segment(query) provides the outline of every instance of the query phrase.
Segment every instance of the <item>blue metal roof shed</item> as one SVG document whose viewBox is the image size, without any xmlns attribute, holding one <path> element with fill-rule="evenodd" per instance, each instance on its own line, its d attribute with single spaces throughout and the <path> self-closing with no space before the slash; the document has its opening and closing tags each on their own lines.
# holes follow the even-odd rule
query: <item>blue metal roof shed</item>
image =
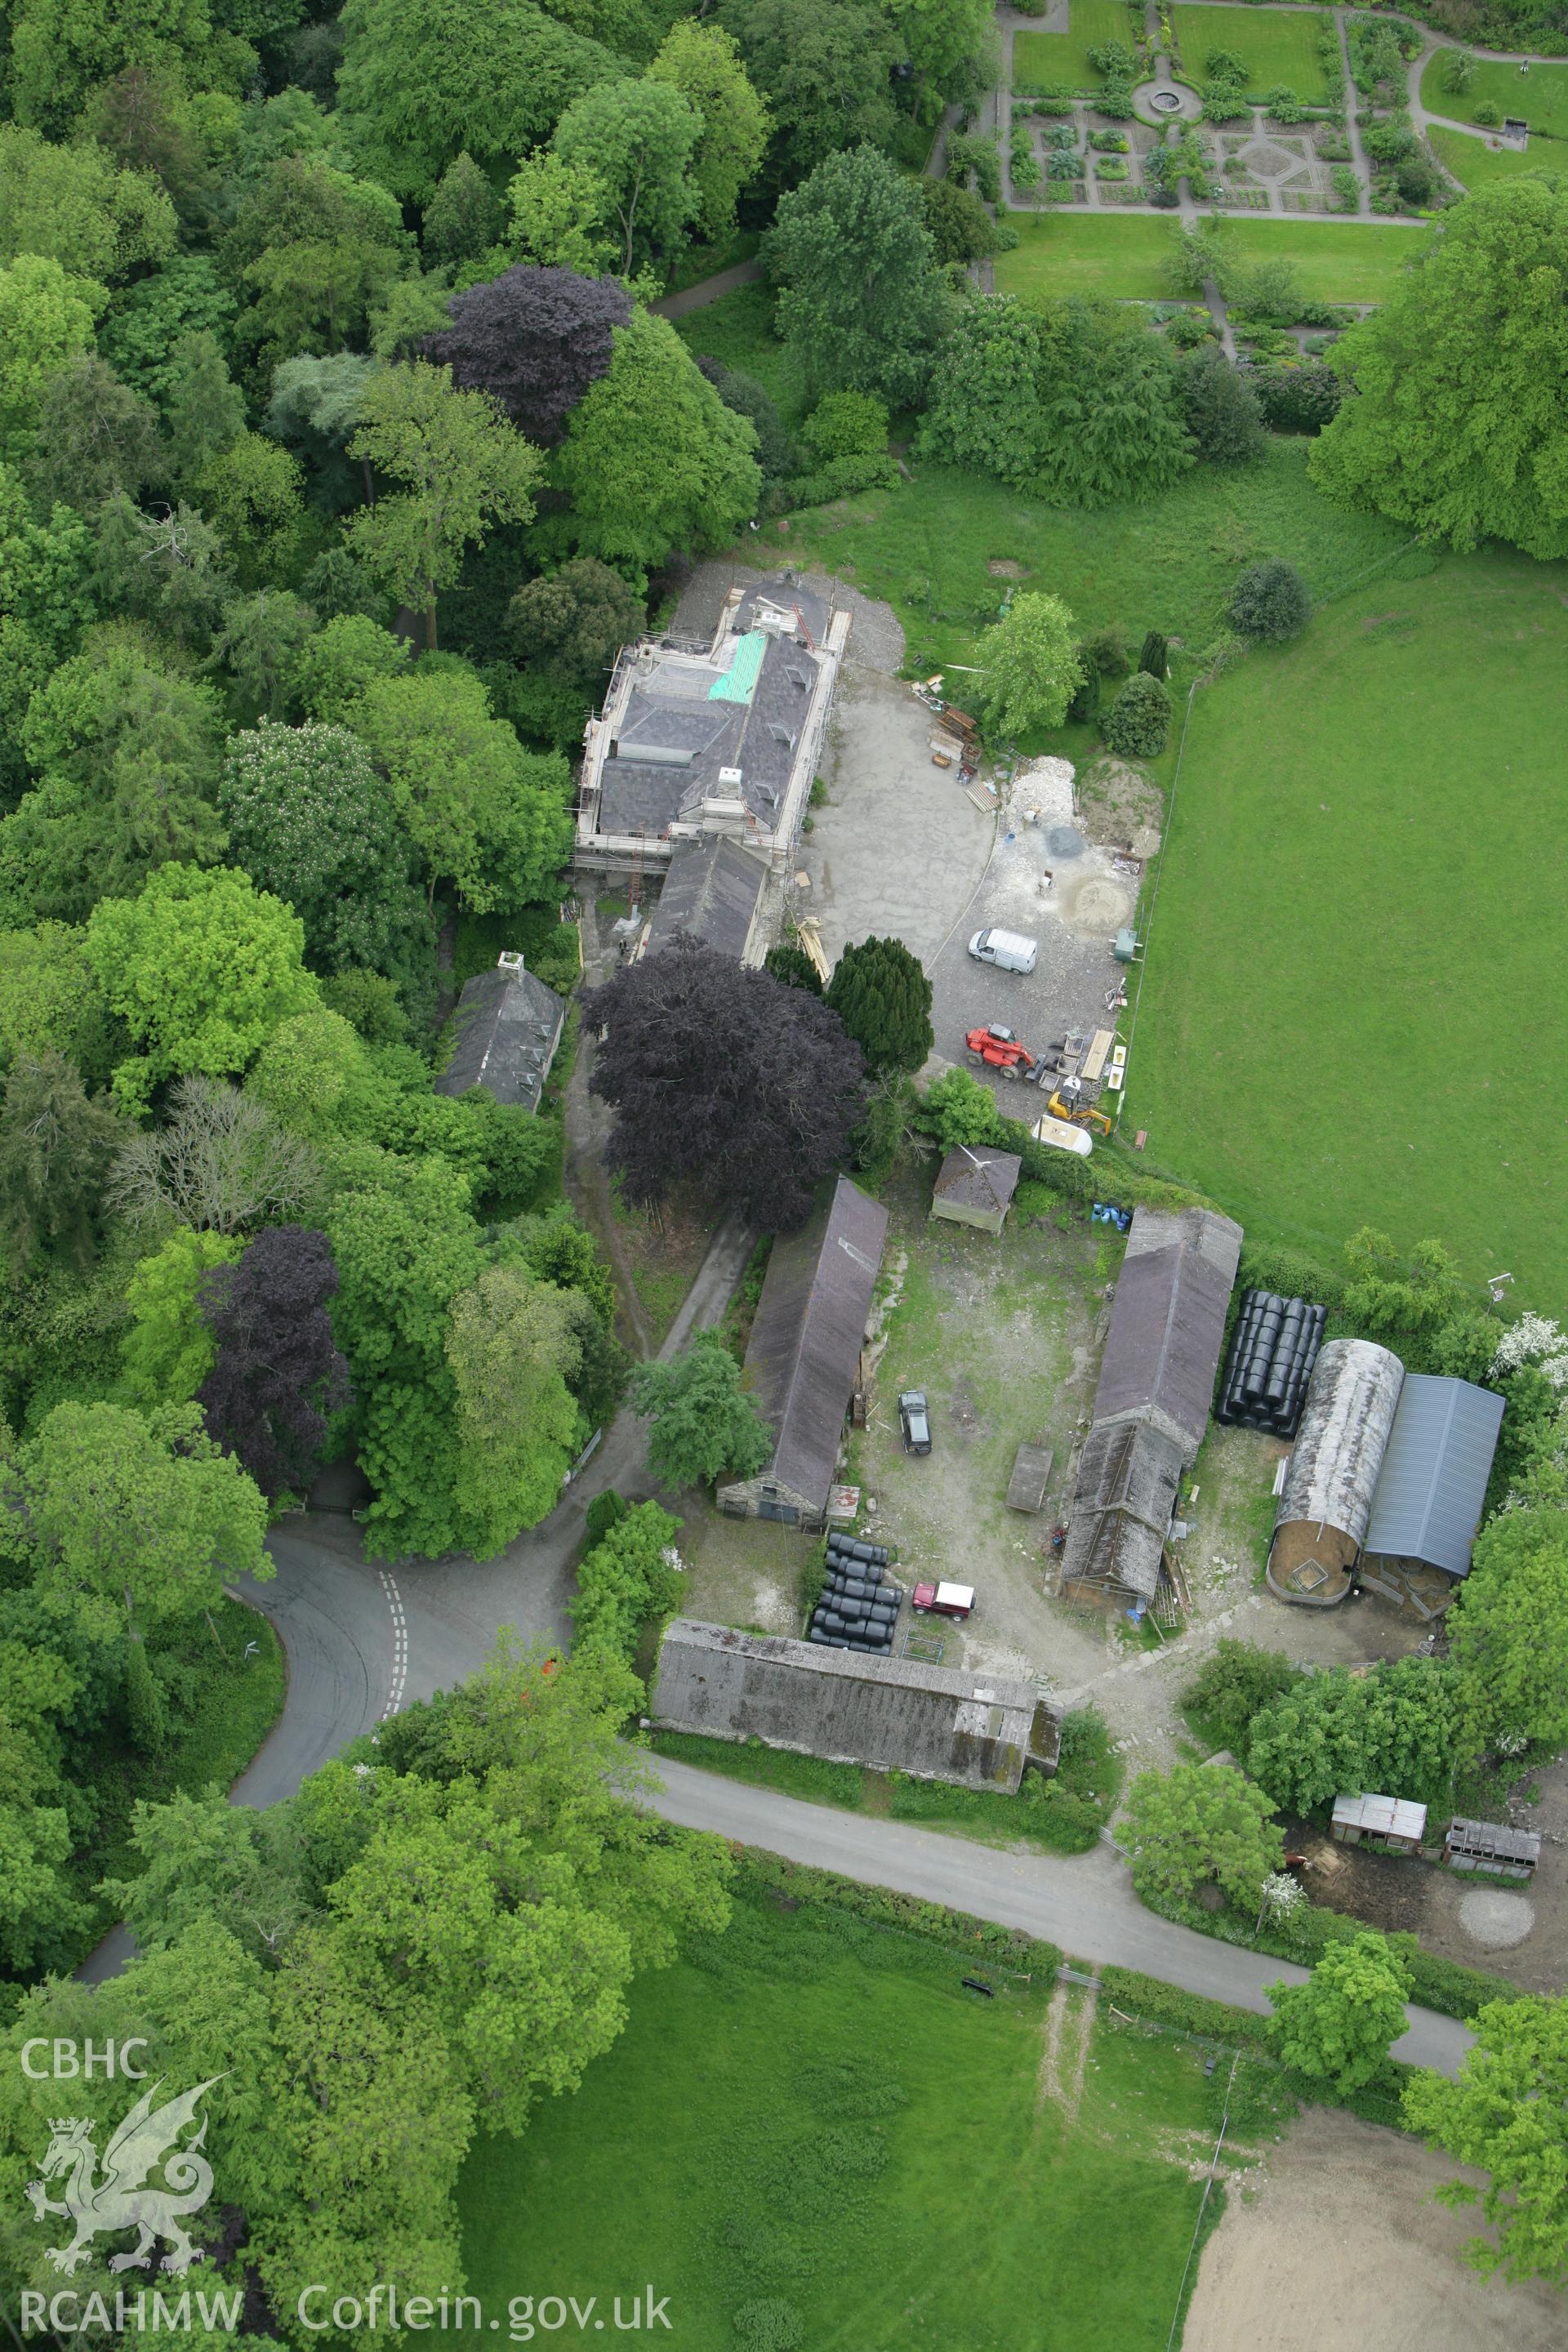
<svg viewBox="0 0 1568 2352">
<path fill-rule="evenodd" d="M 1458 1578 L 1468 1574 L 1504 1409 L 1501 1397 L 1457 1378 L 1406 1374 L 1373 1497 L 1363 1549 L 1366 1554 L 1417 1559 Z"/>
</svg>

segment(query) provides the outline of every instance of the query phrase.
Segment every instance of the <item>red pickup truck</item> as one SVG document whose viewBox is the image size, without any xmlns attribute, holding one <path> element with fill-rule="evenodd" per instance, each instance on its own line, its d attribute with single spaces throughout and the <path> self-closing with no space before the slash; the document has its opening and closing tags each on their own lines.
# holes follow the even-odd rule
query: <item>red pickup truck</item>
<svg viewBox="0 0 1568 2352">
<path fill-rule="evenodd" d="M 911 1595 L 911 1606 L 916 1612 L 942 1614 L 961 1621 L 968 1618 L 975 1606 L 973 1587 L 951 1582 L 916 1583 Z"/>
</svg>

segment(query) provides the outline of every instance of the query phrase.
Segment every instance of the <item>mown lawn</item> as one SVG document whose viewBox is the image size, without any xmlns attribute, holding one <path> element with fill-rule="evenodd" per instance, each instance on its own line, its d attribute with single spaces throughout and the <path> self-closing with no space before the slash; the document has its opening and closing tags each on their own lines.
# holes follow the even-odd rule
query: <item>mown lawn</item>
<svg viewBox="0 0 1568 2352">
<path fill-rule="evenodd" d="M 544 2103 L 522 2139 L 482 2142 L 468 2164 L 461 2189 L 468 2287 L 496 2314 L 517 2295 L 595 2297 L 605 2322 L 651 2283 L 667 2305 L 673 2352 L 1166 2352 L 1203 2195 L 1187 2159 L 1214 2143 L 1229 2065 L 1205 2081 L 1201 2048 L 1095 2024 L 1076 2116 L 1039 2090 L 1047 1988 L 981 1966 L 996 1990 L 988 2001 L 960 1988 L 975 1959 L 808 1901 L 792 1913 L 748 1896 L 723 1937 L 704 1939 L 669 1970 L 637 1981 L 626 2031 L 573 2096 Z M 1077 2084 L 1078 2012 L 1062 2040 L 1069 2085 Z"/>
<path fill-rule="evenodd" d="M 1568 153 L 1543 143 L 1533 143 L 1524 154 L 1511 149 L 1491 149 L 1481 136 L 1435 127 L 1426 134 L 1438 159 L 1469 192 L 1503 181 L 1541 174 L 1551 170 L 1568 167 Z M 1551 158 L 1562 152 L 1563 162 L 1555 165 Z"/>
<path fill-rule="evenodd" d="M 1556 1314 L 1568 1305 L 1568 1000 L 1560 984 L 1568 933 L 1557 866 L 1562 767 L 1561 683 L 1568 657 L 1568 568 L 1489 551 L 1444 562 L 1428 578 L 1375 584 L 1321 614 L 1291 646 L 1257 653 L 1194 701 L 1133 1037 L 1128 1108 L 1154 1163 L 1215 1192 L 1247 1227 L 1331 1253 L 1364 1223 L 1405 1242 L 1441 1236 L 1472 1276 L 1511 1270 L 1518 1301 Z"/>
<path fill-rule="evenodd" d="M 1476 105 L 1488 100 L 1496 104 L 1503 116 L 1526 120 L 1532 130 L 1554 132 L 1558 139 L 1568 139 L 1568 64 L 1532 62 L 1525 75 L 1516 64 L 1479 62 L 1468 90 L 1461 94 L 1448 92 L 1442 86 L 1441 68 L 1447 51 L 1437 51 L 1423 71 L 1420 87 L 1421 105 L 1432 112 L 1458 122 L 1474 123 Z M 1559 168 L 1568 168 L 1568 157 L 1561 157 Z"/>
<path fill-rule="evenodd" d="M 1258 96 L 1282 83 L 1309 103 L 1323 103 L 1329 93 L 1318 52 L 1318 37 L 1332 17 L 1311 7 L 1285 10 L 1193 4 L 1193 0 L 1174 0 L 1171 16 L 1180 52 L 1182 77 L 1198 86 L 1206 79 L 1206 58 L 1211 50 L 1225 48 L 1241 58 L 1248 71 L 1248 90 Z"/>
<path fill-rule="evenodd" d="M 743 287 L 672 323 L 694 357 L 711 356 L 725 366 L 744 371 L 760 381 L 773 400 L 786 426 L 797 425 L 810 406 L 793 360 L 773 333 L 774 298 L 772 289 L 760 281 Z"/>
<path fill-rule="evenodd" d="M 1302 570 L 1320 596 L 1341 587 L 1402 545 L 1407 534 L 1378 517 L 1348 513 L 1324 501 L 1307 478 L 1307 443 L 1280 439 L 1256 466 L 1232 470 L 1201 466 L 1156 501 L 1093 511 L 1051 508 L 978 475 L 917 462 L 913 482 L 797 513 L 749 536 L 756 562 L 787 560 L 837 572 L 870 594 L 891 601 L 907 632 L 909 666 L 924 673 L 947 663 L 974 662 L 980 632 L 996 618 L 1006 583 L 988 568 L 996 561 L 1023 564 L 1025 585 L 1059 593 L 1086 630 L 1121 620 L 1136 644 L 1154 626 L 1196 652 L 1216 636 L 1238 566 L 1263 555 L 1282 555 Z"/>
<path fill-rule="evenodd" d="M 1163 265 L 1174 244 L 1175 222 L 1148 214 L 1022 214 L 1015 211 L 1008 216 L 1021 241 L 1014 251 L 998 256 L 994 266 L 996 291 L 1024 296 L 1084 294 L 1116 299 L 1158 299 L 1171 296 Z"/>
<path fill-rule="evenodd" d="M 1131 48 L 1133 38 L 1132 16 L 1123 0 L 1070 0 L 1068 32 L 1065 35 L 1026 31 L 1016 33 L 1014 44 L 1013 84 L 1016 92 L 1025 95 L 1031 87 L 1047 89 L 1096 88 L 1103 78 L 1089 62 L 1088 49 L 1113 40 Z"/>
<path fill-rule="evenodd" d="M 1081 294 L 1121 299 L 1156 299 L 1171 296 L 1163 266 L 1177 234 L 1173 219 L 1151 215 L 1057 213 L 1009 215 L 1020 237 L 1016 251 L 997 257 L 994 266 L 996 289 L 1024 297 Z M 1420 225 L 1239 218 L 1226 222 L 1226 235 L 1248 263 L 1285 256 L 1296 266 L 1304 295 L 1324 302 L 1371 303 L 1384 299 L 1420 245 Z"/>
</svg>

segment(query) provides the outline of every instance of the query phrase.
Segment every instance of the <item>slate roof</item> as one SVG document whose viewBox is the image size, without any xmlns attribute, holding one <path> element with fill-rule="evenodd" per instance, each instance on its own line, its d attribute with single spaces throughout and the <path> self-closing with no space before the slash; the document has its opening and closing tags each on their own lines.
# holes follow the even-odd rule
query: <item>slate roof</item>
<svg viewBox="0 0 1568 2352">
<path fill-rule="evenodd" d="M 1373 1499 L 1384 1463 L 1405 1375 L 1400 1360 L 1382 1346 L 1361 1339 L 1335 1339 L 1322 1346 L 1310 1377 L 1300 1426 L 1281 1494 L 1276 1523 L 1311 1522 L 1337 1529 L 1359 1547 L 1364 1541 Z"/>
<path fill-rule="evenodd" d="M 769 635 L 749 700 L 714 699 L 760 600 L 788 611 L 796 606 L 819 645 L 827 622 L 823 602 L 802 590 L 764 582 L 748 593 L 712 661 L 694 661 L 690 656 L 657 651 L 650 667 L 639 671 L 600 771 L 600 832 L 661 835 L 677 818 L 694 816 L 705 797 L 731 795 L 736 788 L 718 781 L 721 768 L 740 769 L 739 796 L 764 832 L 772 832 L 819 679 L 820 659 L 812 647 L 787 635 Z M 661 761 L 639 755 L 652 751 L 677 755 Z"/>
<path fill-rule="evenodd" d="M 650 924 L 647 952 L 655 953 L 683 932 L 738 961 L 743 956 L 768 869 L 742 844 L 720 835 L 698 842 L 682 842 L 676 846 Z"/>
<path fill-rule="evenodd" d="M 1457 1378 L 1406 1374 L 1373 1498 L 1364 1542 L 1366 1553 L 1415 1559 L 1458 1577 L 1467 1576 L 1504 1410 L 1501 1397 Z"/>
<path fill-rule="evenodd" d="M 1183 1443 L 1188 1462 L 1194 1458 L 1205 1434 L 1223 1341 L 1226 1309 L 1243 1237 L 1241 1226 L 1213 1212 L 1193 1209 L 1172 1212 L 1137 1208 L 1117 1287 L 1094 1405 L 1093 1421 L 1144 1420 Z"/>
<path fill-rule="evenodd" d="M 934 1184 L 934 1197 L 985 1213 L 1006 1209 L 1013 1200 L 1022 1167 L 1021 1156 L 994 1148 L 959 1146 L 946 1155 Z"/>
<path fill-rule="evenodd" d="M 1160 1431 L 1136 1422 L 1094 1425 L 1088 1435 L 1079 1460 L 1061 1568 L 1063 1583 L 1079 1580 L 1119 1586 L 1151 1601 L 1157 1587 L 1163 1548 L 1179 1489 L 1183 1458 L 1179 1444 Z"/>
<path fill-rule="evenodd" d="M 499 968 L 472 977 L 464 986 L 454 1016 L 456 1041 L 447 1069 L 435 1080 L 435 1092 L 457 1096 L 479 1084 L 488 1088 L 499 1102 L 536 1110 L 561 1033 L 565 1009 L 564 1001 L 531 971 Z"/>
<path fill-rule="evenodd" d="M 886 1237 L 889 1212 L 840 1176 L 830 1198 L 799 1233 L 774 1241 L 745 1358 L 744 1381 L 778 1439 L 770 1472 L 776 1480 L 820 1508 L 834 1480 L 844 1416 L 850 1399 Z"/>
</svg>

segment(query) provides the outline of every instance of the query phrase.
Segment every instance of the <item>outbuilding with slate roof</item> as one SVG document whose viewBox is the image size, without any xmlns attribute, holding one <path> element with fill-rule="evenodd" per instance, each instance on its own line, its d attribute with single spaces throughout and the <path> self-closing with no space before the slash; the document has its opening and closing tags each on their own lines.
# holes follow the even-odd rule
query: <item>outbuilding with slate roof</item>
<svg viewBox="0 0 1568 2352">
<path fill-rule="evenodd" d="M 743 1366 L 742 1381 L 776 1436 L 773 1457 L 758 1476 L 718 1488 L 719 1508 L 731 1517 L 761 1517 L 820 1531 L 835 1479 L 845 1417 L 860 1378 L 860 1360 L 887 1233 L 888 1211 L 843 1177 L 801 1231 L 776 1240 L 771 1255 Z"/>
<path fill-rule="evenodd" d="M 435 1081 L 436 1093 L 458 1096 L 479 1085 L 488 1089 L 499 1103 L 536 1111 L 562 1035 L 566 1009 L 564 1000 L 525 968 L 521 954 L 502 954 L 495 970 L 474 976 L 465 984 L 453 1017 L 455 1043 L 447 1068 Z"/>
</svg>

